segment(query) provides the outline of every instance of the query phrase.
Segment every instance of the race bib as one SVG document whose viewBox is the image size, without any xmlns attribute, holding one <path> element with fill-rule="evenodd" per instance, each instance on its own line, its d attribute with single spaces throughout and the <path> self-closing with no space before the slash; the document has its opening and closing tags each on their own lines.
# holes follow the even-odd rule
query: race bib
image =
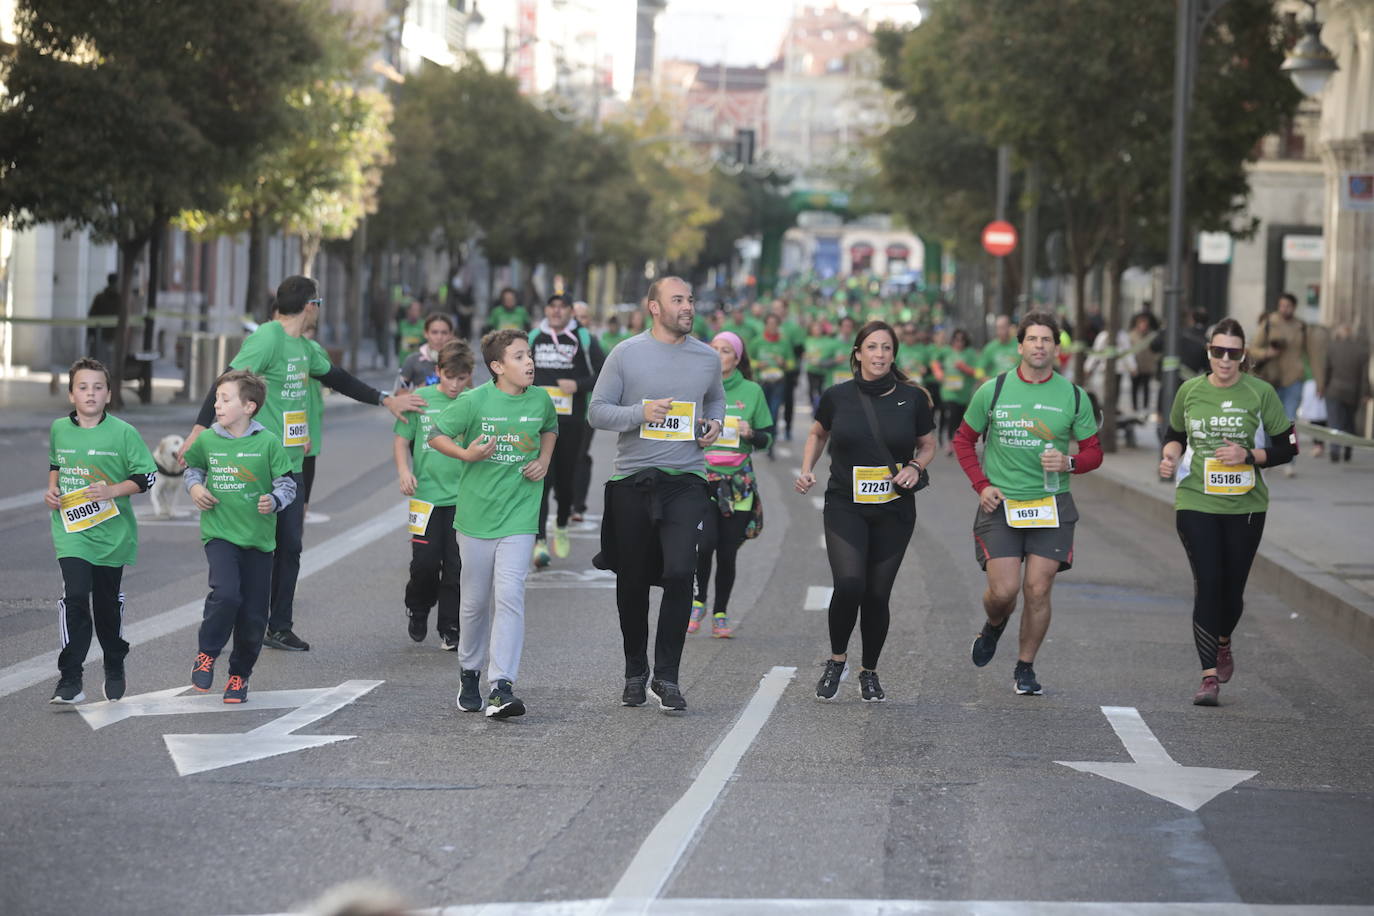
<svg viewBox="0 0 1374 916">
<path fill-rule="evenodd" d="M 1255 474 L 1253 466 L 1247 464 L 1229 465 L 1216 458 L 1206 458 L 1204 465 L 1204 492 L 1209 495 L 1231 496 L 1245 494 L 1252 490 L 1255 484 Z"/>
<path fill-rule="evenodd" d="M 853 377 L 853 373 L 845 370 L 837 370 L 832 375 L 832 385 L 839 384 L 845 381 L 851 380 Z"/>
<path fill-rule="evenodd" d="M 859 504 L 882 504 L 890 502 L 898 498 L 893 488 L 890 469 L 884 466 L 876 467 L 855 466 L 852 472 L 853 502 Z"/>
<path fill-rule="evenodd" d="M 661 441 L 689 441 L 695 439 L 696 408 L 695 402 L 672 401 L 668 415 L 662 420 L 655 423 L 646 422 L 641 425 L 640 438 Z M 644 399 L 643 404 L 649 403 L 649 399 Z"/>
<path fill-rule="evenodd" d="M 739 448 L 740 442 L 739 417 L 727 416 L 715 444 L 722 447 Z"/>
<path fill-rule="evenodd" d="M 287 447 L 301 447 L 307 445 L 309 441 L 309 428 L 306 411 L 283 411 L 283 445 Z"/>
<path fill-rule="evenodd" d="M 570 416 L 573 411 L 573 395 L 563 392 L 562 389 L 556 386 L 547 386 L 543 388 L 549 395 L 553 403 L 556 415 L 561 416 Z"/>
<path fill-rule="evenodd" d="M 90 529 L 109 519 L 119 515 L 119 510 L 114 500 L 96 501 L 91 500 L 88 495 L 89 487 L 63 494 L 60 498 L 60 509 L 64 530 L 68 533 L 76 533 Z"/>
<path fill-rule="evenodd" d="M 950 375 L 946 377 L 943 388 L 949 392 L 960 391 L 964 386 L 965 378 L 961 375 Z"/>
<path fill-rule="evenodd" d="M 1048 496 L 1042 499 L 1030 500 L 1020 500 L 1006 499 L 1003 504 L 1007 522 L 1011 527 L 1020 529 L 1031 528 L 1059 528 L 1056 496 Z"/>
<path fill-rule="evenodd" d="M 408 504 L 408 529 L 410 534 L 417 536 L 422 536 L 426 534 L 430 516 L 434 507 L 433 503 L 411 498 Z"/>
<path fill-rule="evenodd" d="M 766 383 L 774 383 L 781 380 L 785 377 L 785 373 L 783 369 L 775 367 L 767 367 L 760 370 L 760 381 Z"/>
</svg>

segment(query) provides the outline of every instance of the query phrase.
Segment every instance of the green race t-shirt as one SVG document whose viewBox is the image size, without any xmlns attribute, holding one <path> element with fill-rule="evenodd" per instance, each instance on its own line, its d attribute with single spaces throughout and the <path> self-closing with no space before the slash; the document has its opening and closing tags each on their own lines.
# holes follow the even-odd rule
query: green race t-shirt
<svg viewBox="0 0 1374 916">
<path fill-rule="evenodd" d="M 1175 508 L 1217 514 L 1243 514 L 1268 511 L 1267 486 L 1259 469 L 1246 465 L 1224 472 L 1213 454 L 1228 441 L 1247 448 L 1262 446 L 1261 431 L 1273 436 L 1281 434 L 1292 425 L 1272 385 L 1251 375 L 1242 374 L 1236 384 L 1223 388 L 1212 385 L 1209 376 L 1196 376 L 1180 385 L 1172 407 L 1169 424 L 1175 431 L 1187 433 L 1188 447 L 1181 460 L 1176 495 Z M 1209 458 L 1214 462 L 1210 478 L 1206 464 Z"/>
<path fill-rule="evenodd" d="M 501 330 L 510 329 L 527 330 L 529 326 L 529 313 L 523 308 L 518 306 L 508 309 L 499 306 L 492 309 L 488 316 L 488 326 L 490 330 Z"/>
<path fill-rule="evenodd" d="M 973 374 L 963 371 L 958 365 L 962 363 L 976 369 L 980 358 L 976 352 L 968 348 L 957 351 L 951 348 L 946 348 L 941 355 L 941 364 L 944 374 L 941 390 L 943 401 L 959 404 L 968 404 L 978 382 Z"/>
<path fill-rule="evenodd" d="M 117 484 L 135 475 L 156 473 L 157 468 L 150 451 L 132 425 L 108 414 L 94 428 L 82 428 L 68 415 L 53 421 L 50 430 L 49 463 L 58 467 L 58 488 L 64 495 L 96 483 Z M 129 496 L 120 496 L 113 501 L 119 513 L 81 531 L 66 532 L 61 510 L 52 512 L 51 531 L 57 558 L 78 558 L 98 566 L 123 566 L 136 564 L 138 549 L 137 527 Z"/>
<path fill-rule="evenodd" d="M 238 439 L 222 436 L 212 428 L 203 432 L 186 451 L 185 460 L 188 468 L 199 468 L 206 472 L 205 487 L 220 501 L 211 509 L 200 514 L 202 544 L 216 538 L 243 548 L 274 552 L 276 544 L 276 515 L 259 513 L 257 504 L 261 496 L 272 492 L 273 480 L 293 470 L 288 451 L 266 427 Z"/>
<path fill-rule="evenodd" d="M 422 321 L 409 321 L 401 318 L 397 326 L 397 335 L 399 339 L 398 361 L 403 363 L 408 355 L 417 351 L 425 341 L 424 330 L 424 325 Z"/>
<path fill-rule="evenodd" d="M 1040 457 L 1048 441 L 1061 453 L 1068 453 L 1070 440 L 1081 441 L 1097 434 L 1090 398 L 1080 394 L 1076 415 L 1074 385 L 1057 373 L 1041 384 L 1025 383 L 1014 370 L 1008 374 L 993 411 L 984 452 L 984 471 L 990 482 L 1001 490 L 1005 497 L 1020 500 L 1044 498 L 1047 494 Z M 996 383 L 995 377 L 981 385 L 971 399 L 963 420 L 976 432 L 983 433 L 988 425 L 988 413 Z M 1055 494 L 1069 492 L 1071 474 L 1062 471 Z"/>
<path fill-rule="evenodd" d="M 263 324 L 244 341 L 242 349 L 231 363 L 231 368 L 250 370 L 263 377 L 267 388 L 266 402 L 254 417 L 286 447 L 293 473 L 302 470 L 306 441 L 313 433 L 308 420 L 308 380 L 313 375 L 323 375 L 329 371 L 331 365 L 322 347 L 312 347 L 305 338 L 289 336 L 278 321 L 270 321 Z"/>
<path fill-rule="evenodd" d="M 897 365 L 910 379 L 918 384 L 924 384 L 928 354 L 926 346 L 921 344 L 903 344 L 900 348 L 897 355 Z"/>
<path fill-rule="evenodd" d="M 310 442 L 306 457 L 317 456 L 322 452 L 324 395 L 323 384 L 311 377 L 308 381 L 307 396 L 307 420 L 309 424 Z M 312 350 L 318 348 L 320 354 L 327 362 L 328 356 L 322 345 L 310 338 L 305 338 Z"/>
<path fill-rule="evenodd" d="M 723 382 L 727 425 L 730 417 L 741 418 L 755 429 L 764 429 L 773 426 L 774 422 L 766 401 L 762 387 L 756 382 L 745 378 L 739 371 L 734 371 Z M 708 470 L 723 474 L 733 474 L 738 472 L 742 465 L 724 463 L 741 454 L 749 455 L 755 448 L 747 439 L 739 438 L 738 444 L 729 446 L 714 445 L 706 450 L 705 454 Z M 713 456 L 724 456 L 720 465 L 712 461 Z"/>
<path fill-rule="evenodd" d="M 995 339 L 988 342 L 984 347 L 981 353 L 981 367 L 987 377 L 994 377 L 1003 372 L 1010 372 L 1016 369 L 1021 361 L 1018 342 L 1014 338 L 1003 344 Z"/>
<path fill-rule="evenodd" d="M 607 332 L 601 335 L 599 340 L 604 354 L 608 354 L 617 344 L 633 335 L 625 331 L 615 332 L 616 333 Z"/>
<path fill-rule="evenodd" d="M 436 385 L 418 388 L 414 393 L 424 399 L 428 406 L 422 411 L 409 414 L 409 422 L 395 421 L 393 433 L 411 442 L 413 472 L 417 482 L 414 498 L 437 506 L 448 507 L 456 505 L 459 481 L 465 462 L 442 454 L 431 447 L 428 440 L 438 418 L 446 409 L 456 403 L 457 398 L 450 398 Z"/>
<path fill-rule="evenodd" d="M 484 461 L 464 464 L 455 516 L 455 528 L 461 533 L 475 538 L 494 539 L 512 535 L 537 533 L 539 508 L 544 483 L 525 479 L 520 469 L 539 455 L 541 433 L 558 431 L 557 417 L 551 398 L 543 389 L 531 386 L 522 395 L 510 395 L 498 389 L 493 381 L 461 394 L 435 421 L 435 429 L 465 448 L 484 433 L 499 440 L 496 451 Z"/>
<path fill-rule="evenodd" d="M 770 341 L 761 336 L 748 343 L 748 352 L 756 374 L 760 381 L 773 382 L 781 380 L 786 372 L 795 367 L 794 352 L 790 343 L 780 334 L 778 340 Z"/>
</svg>

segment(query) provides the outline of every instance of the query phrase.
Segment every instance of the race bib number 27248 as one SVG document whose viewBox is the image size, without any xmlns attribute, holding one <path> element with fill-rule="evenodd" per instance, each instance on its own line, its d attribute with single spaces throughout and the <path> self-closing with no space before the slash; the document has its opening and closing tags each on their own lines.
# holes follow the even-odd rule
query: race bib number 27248
<svg viewBox="0 0 1374 916">
<path fill-rule="evenodd" d="M 696 438 L 695 428 L 696 420 L 696 402 L 672 401 L 668 414 L 661 421 L 642 423 L 639 438 L 662 441 L 689 441 Z"/>
</svg>

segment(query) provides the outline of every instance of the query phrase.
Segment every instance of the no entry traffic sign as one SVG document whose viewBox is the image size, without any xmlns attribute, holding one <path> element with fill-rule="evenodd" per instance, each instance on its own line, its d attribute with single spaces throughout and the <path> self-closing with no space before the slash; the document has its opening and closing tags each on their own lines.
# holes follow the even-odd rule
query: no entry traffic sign
<svg viewBox="0 0 1374 916">
<path fill-rule="evenodd" d="M 996 257 L 1002 257 L 1011 253 L 1015 250 L 1018 240 L 1017 232 L 1014 226 L 1008 222 L 999 220 L 989 223 L 983 231 L 981 239 L 983 246 L 988 253 Z"/>
</svg>

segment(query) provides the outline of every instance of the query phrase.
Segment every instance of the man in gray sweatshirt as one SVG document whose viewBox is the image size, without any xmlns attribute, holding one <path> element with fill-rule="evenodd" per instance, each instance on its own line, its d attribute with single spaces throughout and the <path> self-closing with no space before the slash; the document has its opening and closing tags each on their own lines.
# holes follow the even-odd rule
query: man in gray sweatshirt
<svg viewBox="0 0 1374 916">
<path fill-rule="evenodd" d="M 710 503 L 706 487 L 703 450 L 718 438 L 726 409 L 719 358 L 713 349 L 690 335 L 695 314 L 691 287 L 678 277 L 664 277 L 650 287 L 647 304 L 653 327 L 613 348 L 599 376 L 587 412 L 591 427 L 619 432 L 618 449 L 613 474 L 606 486 L 601 553 L 593 563 L 617 573 L 616 595 L 626 660 L 623 706 L 641 706 L 647 701 L 646 687 L 654 693 L 664 712 L 681 712 L 687 708 L 678 683 L 678 671 L 689 618 L 699 529 Z M 654 584 L 663 588 L 656 635 L 652 681 L 647 652 L 649 589 Z"/>
</svg>

